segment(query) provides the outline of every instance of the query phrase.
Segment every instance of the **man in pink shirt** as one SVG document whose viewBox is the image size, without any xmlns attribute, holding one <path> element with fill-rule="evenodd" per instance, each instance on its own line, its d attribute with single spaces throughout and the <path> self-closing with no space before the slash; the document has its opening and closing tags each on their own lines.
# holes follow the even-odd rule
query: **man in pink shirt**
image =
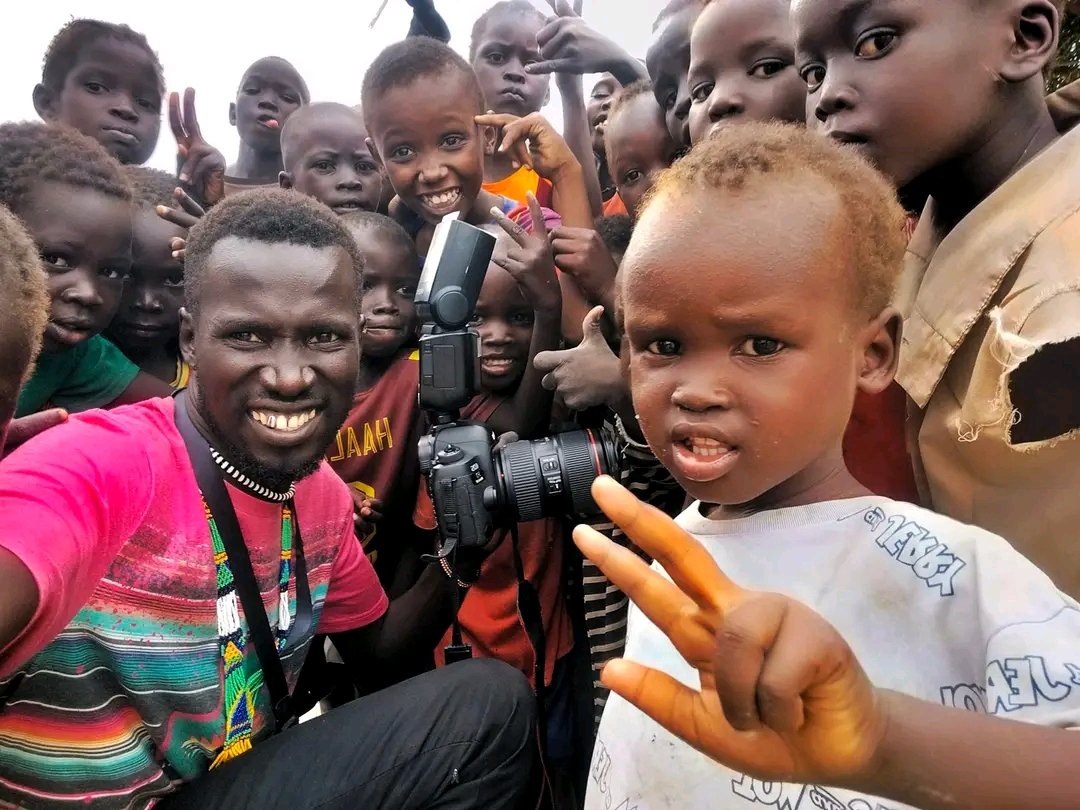
<svg viewBox="0 0 1080 810">
<path fill-rule="evenodd" d="M 0 483 L 0 678 L 0 806 L 48 807 L 64 801 L 87 807 L 513 807 L 528 789 L 533 739 L 532 697 L 524 679 L 505 665 L 476 661 L 425 674 L 271 737 L 283 718 L 269 696 L 275 671 L 292 690 L 314 633 L 331 635 L 350 671 L 389 685 L 418 672 L 450 621 L 456 587 L 433 565 L 412 589 L 390 604 L 354 535 L 352 499 L 321 456 L 348 412 L 358 372 L 361 260 L 350 235 L 327 208 L 293 193 L 267 189 L 227 199 L 193 229 L 186 249 L 186 302 L 179 341 L 193 372 L 186 394 L 106 411 L 90 411 L 47 431 L 2 461 Z M 268 667 L 246 609 L 260 597 L 269 628 L 262 636 L 282 665 Z M 205 489 L 207 468 L 223 482 L 221 502 Z M 244 603 L 244 570 L 254 574 L 249 602 Z"/>
</svg>

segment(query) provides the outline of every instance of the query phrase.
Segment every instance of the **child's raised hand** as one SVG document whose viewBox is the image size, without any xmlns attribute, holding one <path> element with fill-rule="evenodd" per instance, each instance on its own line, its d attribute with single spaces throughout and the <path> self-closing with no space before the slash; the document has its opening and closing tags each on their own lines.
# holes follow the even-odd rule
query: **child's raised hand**
<svg viewBox="0 0 1080 810">
<path fill-rule="evenodd" d="M 587 314 L 582 324 L 584 338 L 580 344 L 570 349 L 541 352 L 534 359 L 534 366 L 545 375 L 541 383 L 545 389 L 557 392 L 567 406 L 573 410 L 585 410 L 602 404 L 614 408 L 618 401 L 628 396 L 627 387 L 623 377 L 619 359 L 612 351 L 603 335 L 601 324 L 604 308 L 598 305 Z"/>
<path fill-rule="evenodd" d="M 169 115 L 171 128 L 177 143 L 178 158 L 182 163 L 178 171 L 178 178 L 181 184 L 189 189 L 207 206 L 212 206 L 224 198 L 224 181 L 226 162 L 222 153 L 206 142 L 202 135 L 195 109 L 195 92 L 192 87 L 184 90 L 182 111 L 179 94 L 175 92 L 169 94 Z"/>
<path fill-rule="evenodd" d="M 843 784 L 870 773 L 887 724 L 877 694 L 846 642 L 822 617 L 804 605 L 783 595 L 745 590 L 726 577 L 703 546 L 660 511 L 641 502 L 612 479 L 602 476 L 593 484 L 593 496 L 607 515 L 644 551 L 664 567 L 672 581 L 654 571 L 633 552 L 614 544 L 592 529 L 579 525 L 574 532 L 575 543 L 668 637 L 700 675 L 701 691 L 689 688 L 668 675 L 625 660 L 611 661 L 602 674 L 603 683 L 695 748 L 732 769 L 765 780 Z"/>
<path fill-rule="evenodd" d="M 610 252 L 597 232 L 590 228 L 575 228 L 559 226 L 552 231 L 552 246 L 557 266 L 576 280 L 583 291 L 594 300 L 606 300 L 610 295 L 618 268 Z"/>
<path fill-rule="evenodd" d="M 521 118 L 508 114 L 489 113 L 475 118 L 477 125 L 502 129 L 497 151 L 510 153 L 517 164 L 528 166 L 553 183 L 561 173 L 569 169 L 580 169 L 580 165 L 570 148 L 559 132 L 539 113 L 533 113 Z"/>
<path fill-rule="evenodd" d="M 542 60 L 525 66 L 526 73 L 535 74 L 566 73 L 578 75 L 607 72 L 614 66 L 626 62 L 629 57 L 623 49 L 588 25 L 581 17 L 582 7 L 580 0 L 572 5 L 566 0 L 547 0 L 555 14 L 537 34 L 537 40 Z"/>
<path fill-rule="evenodd" d="M 491 212 L 500 226 L 513 240 L 514 244 L 504 253 L 497 249 L 492 258 L 493 262 L 508 272 L 517 282 L 527 300 L 537 312 L 557 313 L 561 311 L 561 293 L 543 214 L 535 195 L 528 191 L 527 199 L 533 231 L 529 234 L 522 226 L 509 218 L 499 208 L 492 208 Z"/>
<path fill-rule="evenodd" d="M 174 190 L 174 196 L 180 205 L 179 209 L 162 205 L 156 207 L 155 211 L 159 217 L 184 229 L 191 229 L 205 214 L 205 210 L 189 195 L 182 188 L 178 187 Z"/>
</svg>

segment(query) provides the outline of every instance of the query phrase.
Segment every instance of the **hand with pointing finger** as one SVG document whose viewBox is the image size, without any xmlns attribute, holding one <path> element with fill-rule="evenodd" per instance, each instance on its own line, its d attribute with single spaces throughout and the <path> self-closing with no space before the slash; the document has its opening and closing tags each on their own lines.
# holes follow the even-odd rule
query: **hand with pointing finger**
<svg viewBox="0 0 1080 810">
<path fill-rule="evenodd" d="M 202 135 L 195 109 L 195 92 L 192 87 L 184 90 L 182 107 L 179 94 L 175 92 L 169 94 L 169 115 L 171 128 L 177 142 L 178 164 L 178 178 L 181 185 L 206 207 L 211 207 L 224 197 L 224 177 L 227 164 L 222 153 L 206 142 Z"/>
<path fill-rule="evenodd" d="M 542 60 L 525 67 L 526 72 L 536 74 L 564 73 L 577 74 L 612 72 L 622 84 L 628 84 L 640 78 L 647 78 L 644 67 L 621 47 L 589 26 L 581 17 L 581 2 L 576 2 L 573 7 L 565 0 L 547 0 L 555 14 L 537 34 L 537 40 Z"/>
<path fill-rule="evenodd" d="M 622 659 L 609 663 L 602 675 L 602 682 L 690 745 L 728 767 L 763 780 L 839 784 L 869 778 L 888 723 L 879 696 L 845 641 L 827 621 L 808 607 L 783 595 L 745 590 L 726 577 L 705 548 L 664 513 L 641 502 L 611 478 L 600 477 L 591 490 L 597 503 L 633 542 L 667 571 L 670 582 L 633 553 L 585 526 L 576 527 L 573 538 L 584 555 L 594 562 L 670 640 L 685 660 L 699 670 L 700 691 L 686 686 L 669 675 Z"/>
<path fill-rule="evenodd" d="M 596 306 L 587 314 L 582 324 L 584 339 L 575 347 L 559 351 L 540 352 L 534 359 L 534 366 L 545 375 L 541 383 L 545 389 L 556 392 L 569 409 L 579 411 L 602 405 L 617 409 L 629 394 L 618 358 L 608 345 L 601 328 L 604 307 Z"/>
</svg>

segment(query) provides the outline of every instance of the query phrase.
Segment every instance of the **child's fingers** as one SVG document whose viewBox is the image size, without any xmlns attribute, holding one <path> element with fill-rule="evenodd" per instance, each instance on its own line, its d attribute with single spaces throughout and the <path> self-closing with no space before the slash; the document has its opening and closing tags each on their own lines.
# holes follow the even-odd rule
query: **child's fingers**
<svg viewBox="0 0 1080 810">
<path fill-rule="evenodd" d="M 198 219 L 204 217 L 206 212 L 198 202 L 197 202 L 181 188 L 178 188 L 174 191 L 174 195 L 184 211 L 192 217 Z"/>
<path fill-rule="evenodd" d="M 8 451 L 27 441 L 45 430 L 65 422 L 68 417 L 67 411 L 59 408 L 52 408 L 12 420 L 9 424 L 7 433 L 4 437 L 4 444 L 3 451 Z"/>
<path fill-rule="evenodd" d="M 547 240 L 548 234 L 542 209 L 534 193 L 529 190 L 526 194 L 527 203 L 530 214 L 532 225 L 532 236 Z"/>
<path fill-rule="evenodd" d="M 185 131 L 180 111 L 180 102 L 179 95 L 176 91 L 169 93 L 169 100 L 168 104 L 170 127 L 175 138 L 179 144 L 184 144 L 187 140 L 187 135 Z"/>
<path fill-rule="evenodd" d="M 745 592 L 724 574 L 702 545 L 663 512 L 638 500 L 635 496 L 609 476 L 600 476 L 592 484 L 592 495 L 596 502 L 609 518 L 618 525 L 636 545 L 661 564 L 678 587 L 699 605 L 719 611 L 739 598 Z"/>
<path fill-rule="evenodd" d="M 526 247 L 528 243 L 528 235 L 522 226 L 508 217 L 497 207 L 492 207 L 490 211 L 499 226 L 521 247 Z M 499 264 L 498 258 L 507 258 L 496 253 L 493 261 Z"/>
<path fill-rule="evenodd" d="M 179 209 L 160 205 L 155 207 L 155 211 L 158 216 L 164 220 L 185 229 L 190 229 L 199 219 Z"/>
<path fill-rule="evenodd" d="M 603 340 L 602 325 L 602 320 L 605 309 L 601 304 L 594 307 L 587 313 L 582 322 L 582 328 L 585 341 L 598 337 Z"/>
<path fill-rule="evenodd" d="M 193 139 L 200 139 L 202 138 L 195 107 L 195 88 L 189 87 L 185 89 L 183 97 L 183 115 L 186 129 L 189 136 Z"/>
<path fill-rule="evenodd" d="M 477 125 L 494 127 L 500 129 L 509 125 L 518 120 L 518 117 L 510 114 L 501 114 L 489 112 L 484 114 L 475 116 L 474 120 Z"/>
<path fill-rule="evenodd" d="M 535 368 L 540 371 L 545 373 L 549 373 L 554 371 L 568 360 L 568 355 L 574 349 L 565 349 L 563 350 L 552 350 L 540 352 L 534 357 L 533 363 Z"/>
<path fill-rule="evenodd" d="M 579 525 L 573 531 L 574 541 L 583 554 L 598 566 L 613 584 L 629 597 L 634 603 L 671 641 L 685 659 L 694 666 L 707 667 L 712 665 L 712 653 L 715 648 L 715 628 L 706 624 L 702 615 L 690 599 L 678 587 L 647 564 L 634 551 L 613 542 L 589 526 Z"/>
</svg>

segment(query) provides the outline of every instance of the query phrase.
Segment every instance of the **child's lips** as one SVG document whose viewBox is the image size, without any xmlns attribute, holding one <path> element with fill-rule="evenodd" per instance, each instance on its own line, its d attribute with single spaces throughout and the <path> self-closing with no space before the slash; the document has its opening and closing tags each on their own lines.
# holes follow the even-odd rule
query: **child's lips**
<svg viewBox="0 0 1080 810">
<path fill-rule="evenodd" d="M 440 215 L 453 211 L 461 200 L 462 194 L 460 188 L 453 188 L 442 191 L 426 194 L 421 194 L 417 196 L 423 206 L 431 211 Z"/>
<path fill-rule="evenodd" d="M 718 441 L 699 437 L 673 442 L 672 461 L 683 477 L 697 483 L 706 483 L 716 481 L 729 473 L 737 462 L 739 454 L 738 448 L 730 446 Z"/>
<path fill-rule="evenodd" d="M 484 373 L 490 376 L 498 377 L 507 375 L 513 371 L 517 363 L 516 359 L 503 357 L 481 357 L 481 368 Z"/>
</svg>

